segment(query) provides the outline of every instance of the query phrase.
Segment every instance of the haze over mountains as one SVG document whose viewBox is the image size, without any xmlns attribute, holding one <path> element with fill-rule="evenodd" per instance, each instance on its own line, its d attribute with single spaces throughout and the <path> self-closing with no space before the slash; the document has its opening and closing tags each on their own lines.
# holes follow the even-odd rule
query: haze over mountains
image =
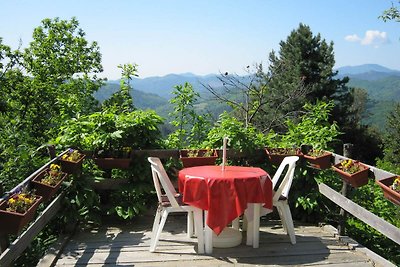
<svg viewBox="0 0 400 267">
<path fill-rule="evenodd" d="M 216 114 L 224 109 L 228 109 L 227 105 L 222 105 L 216 102 L 210 102 L 208 92 L 202 84 L 211 85 L 214 89 L 223 86 L 218 79 L 219 74 L 211 74 L 203 76 L 188 73 L 182 74 L 170 74 L 160 77 L 134 78 L 131 83 L 133 89 L 132 94 L 135 106 L 144 109 L 148 108 L 155 109 L 161 116 L 166 116 L 171 109 L 168 100 L 173 97 L 172 93 L 174 86 L 188 82 L 192 84 L 194 89 L 203 97 L 199 100 L 199 108 L 203 109 Z M 387 68 L 383 66 L 375 64 L 366 64 L 357 66 L 347 66 L 338 68 L 338 77 L 348 76 L 350 79 L 348 85 L 352 87 L 362 88 L 366 90 L 369 96 L 368 113 L 366 117 L 365 122 L 369 124 L 374 124 L 380 127 L 384 126 L 384 121 L 381 116 L 386 117 L 387 112 L 391 110 L 393 103 L 400 102 L 400 71 Z M 110 81 L 94 95 L 98 100 L 102 101 L 110 96 L 119 89 L 119 81 Z"/>
</svg>

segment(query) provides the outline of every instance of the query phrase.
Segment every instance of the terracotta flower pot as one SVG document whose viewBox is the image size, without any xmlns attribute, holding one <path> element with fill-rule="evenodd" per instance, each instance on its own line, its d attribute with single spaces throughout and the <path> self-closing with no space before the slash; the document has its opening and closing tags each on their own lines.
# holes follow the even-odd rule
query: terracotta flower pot
<svg viewBox="0 0 400 267">
<path fill-rule="evenodd" d="M 131 161 L 131 159 L 129 158 L 93 158 L 96 164 L 99 168 L 104 170 L 111 169 L 129 169 Z"/>
<path fill-rule="evenodd" d="M 390 188 L 390 187 L 393 183 L 393 182 L 396 177 L 390 177 L 380 180 L 376 180 L 376 183 L 382 188 L 384 195 L 384 197 L 395 204 L 400 206 L 400 193 Z"/>
<path fill-rule="evenodd" d="M 306 154 L 303 155 L 306 160 L 307 158 L 307 160 L 311 166 L 312 167 L 318 169 L 327 169 L 331 167 L 331 157 L 332 153 L 330 152 L 324 152 L 324 154 L 320 156 L 313 156 Z"/>
<path fill-rule="evenodd" d="M 34 217 L 36 211 L 39 205 L 42 200 L 42 196 L 37 196 L 34 204 L 24 213 L 20 213 L 16 212 L 6 211 L 7 206 L 7 201 L 0 202 L 0 234 L 18 234 Z M 13 194 L 10 198 L 14 196 Z"/>
<path fill-rule="evenodd" d="M 83 161 L 86 156 L 87 155 L 82 154 L 81 158 L 80 158 L 76 161 L 72 161 L 60 158 L 61 171 L 69 174 L 80 174 L 82 171 L 82 167 Z"/>
<path fill-rule="evenodd" d="M 279 166 L 285 157 L 290 156 L 297 156 L 302 157 L 303 155 L 300 150 L 301 149 L 296 148 L 292 149 L 286 148 L 265 148 L 266 153 L 269 160 L 271 164 L 276 165 L 274 166 Z"/>
<path fill-rule="evenodd" d="M 356 172 L 351 174 L 343 170 L 341 163 L 332 166 L 332 167 L 335 171 L 339 173 L 343 180 L 350 184 L 352 187 L 357 188 L 367 184 L 368 183 L 369 167 L 357 161 L 354 161 L 354 165 L 355 164 L 359 167 L 359 171 Z"/>
<path fill-rule="evenodd" d="M 216 161 L 218 157 L 216 150 L 213 150 L 212 155 L 210 156 L 204 156 L 205 152 L 206 153 L 210 151 L 205 149 L 201 149 L 196 151 L 197 155 L 193 157 L 189 155 L 191 151 L 192 150 L 180 150 L 180 159 L 182 163 L 185 168 L 197 166 L 211 165 L 215 165 Z"/>
<path fill-rule="evenodd" d="M 36 191 L 35 191 L 37 195 L 39 195 L 43 197 L 43 201 L 46 202 L 57 192 L 61 185 L 63 181 L 67 176 L 67 173 L 62 173 L 61 177 L 58 183 L 54 185 L 51 185 L 45 184 L 41 182 L 43 178 L 44 178 L 48 171 L 49 170 L 45 170 L 40 173 L 34 178 L 33 178 L 31 182 L 33 187 Z"/>
</svg>

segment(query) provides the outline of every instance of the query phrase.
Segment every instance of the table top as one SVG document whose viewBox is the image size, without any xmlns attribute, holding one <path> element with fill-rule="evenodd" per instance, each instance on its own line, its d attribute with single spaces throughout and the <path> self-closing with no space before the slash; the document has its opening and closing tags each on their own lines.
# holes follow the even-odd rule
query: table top
<svg viewBox="0 0 400 267">
<path fill-rule="evenodd" d="M 207 224 L 217 235 L 233 220 L 245 212 L 248 203 L 263 203 L 265 208 L 272 209 L 272 183 L 267 172 L 258 167 L 226 166 L 224 171 L 221 166 L 201 166 L 186 168 L 179 171 L 179 190 L 183 195 L 183 201 L 188 204 L 208 211 Z"/>
</svg>

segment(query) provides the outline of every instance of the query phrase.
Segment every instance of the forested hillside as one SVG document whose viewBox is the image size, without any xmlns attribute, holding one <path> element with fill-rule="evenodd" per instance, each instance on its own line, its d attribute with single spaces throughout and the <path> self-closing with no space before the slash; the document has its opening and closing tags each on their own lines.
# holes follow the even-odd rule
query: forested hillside
<svg viewBox="0 0 400 267">
<path fill-rule="evenodd" d="M 133 97 L 135 106 L 141 109 L 155 109 L 162 117 L 168 117 L 168 114 L 171 110 L 171 106 L 168 101 L 172 96 L 171 92 L 175 86 L 188 82 L 192 84 L 195 91 L 200 93 L 200 98 L 196 106 L 198 111 L 210 113 L 215 118 L 225 110 L 231 110 L 231 108 L 224 103 L 213 100 L 213 96 L 205 89 L 204 85 L 209 85 L 217 90 L 221 90 L 223 85 L 219 79 L 217 74 L 213 74 L 202 76 L 187 73 L 185 74 L 170 74 L 162 77 L 136 78 L 132 79 L 133 89 L 131 93 Z M 339 73 L 338 77 L 348 76 L 350 78 L 348 86 L 352 87 L 365 89 L 368 94 L 369 98 L 367 105 L 367 109 L 364 115 L 363 123 L 375 126 L 381 130 L 385 125 L 385 119 L 396 103 L 400 101 L 400 71 L 389 69 L 379 65 L 373 64 L 367 64 L 365 65 L 338 68 Z M 96 99 L 102 101 L 108 98 L 119 89 L 119 81 L 110 81 L 97 92 L 95 94 Z M 237 99 L 237 95 L 233 94 L 229 97 L 233 99 Z"/>
</svg>

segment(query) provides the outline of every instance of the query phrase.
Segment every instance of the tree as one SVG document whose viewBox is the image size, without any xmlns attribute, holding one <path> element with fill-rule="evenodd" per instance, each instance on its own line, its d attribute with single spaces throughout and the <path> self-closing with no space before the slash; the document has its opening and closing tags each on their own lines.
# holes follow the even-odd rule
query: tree
<svg viewBox="0 0 400 267">
<path fill-rule="evenodd" d="M 53 129 L 63 121 L 79 114 L 86 114 L 92 112 L 97 104 L 92 94 L 100 87 L 102 80 L 97 78 L 95 74 L 102 71 L 100 51 L 96 42 L 89 43 L 85 38 L 85 32 L 79 28 L 79 23 L 74 17 L 69 21 L 56 18 L 42 20 L 42 25 L 34 29 L 33 40 L 24 51 L 22 65 L 28 75 L 18 93 L 23 103 L 20 113 L 29 113 L 29 120 L 24 120 L 24 124 L 38 134 L 37 136 L 46 139 Z"/>
<path fill-rule="evenodd" d="M 399 12 L 400 6 L 396 6 L 392 3 L 392 7 L 384 11 L 382 15 L 379 18 L 386 22 L 387 21 L 393 20 L 397 22 L 400 22 L 400 10 Z M 399 3 L 400 5 L 400 1 L 398 1 Z"/>
<path fill-rule="evenodd" d="M 0 180 L 15 185 L 36 167 L 35 157 L 32 156 L 37 148 L 46 143 L 58 132 L 58 128 L 65 120 L 96 110 L 98 104 L 92 94 L 100 87 L 102 80 L 97 78 L 95 74 L 102 71 L 101 62 L 101 56 L 97 43 L 88 43 L 85 38 L 85 34 L 78 26 L 78 21 L 74 18 L 69 21 L 56 19 L 44 19 L 41 26 L 34 29 L 33 40 L 24 51 L 18 50 L 14 51 L 0 42 L 0 85 L 2 96 L 0 118 L 0 141 Z M 5 189 L 10 189 L 7 184 Z"/>
<path fill-rule="evenodd" d="M 184 85 L 176 85 L 172 93 L 176 96 L 169 101 L 174 105 L 174 111 L 169 114 L 175 119 L 171 123 L 176 129 L 176 131 L 170 134 L 167 139 L 167 146 L 177 148 L 191 147 L 194 148 L 198 147 L 205 138 L 206 138 L 208 130 L 210 126 L 209 116 L 207 114 L 201 115 L 197 114 L 194 108 L 196 102 L 199 94 L 195 92 L 191 84 L 186 82 Z"/>
<path fill-rule="evenodd" d="M 333 48 L 333 43 L 328 44 L 318 33 L 315 37 L 309 27 L 301 23 L 297 29 L 292 31 L 285 41 L 280 41 L 280 49 L 278 55 L 273 50 L 269 56 L 270 63 L 269 68 L 269 73 L 264 75 L 269 79 L 269 101 L 271 108 L 280 106 L 280 114 L 272 113 L 274 117 L 281 117 L 290 112 L 299 111 L 305 102 L 315 103 L 319 100 L 333 99 L 335 102 L 335 109 L 333 112 L 337 121 L 340 117 L 345 117 L 349 115 L 343 105 L 343 100 L 349 97 L 348 88 L 344 85 L 348 82 L 348 78 L 338 79 L 334 78 L 338 71 L 333 71 L 333 67 L 335 63 Z M 286 99 L 302 87 L 304 88 L 304 94 L 298 95 L 289 102 L 284 103 Z M 272 120 L 272 116 L 266 116 L 262 119 Z M 293 113 L 294 116 L 299 113 Z"/>
<path fill-rule="evenodd" d="M 120 90 L 112 95 L 109 99 L 105 100 L 102 107 L 113 107 L 114 110 L 119 113 L 125 112 L 129 112 L 135 110 L 132 97 L 130 93 L 132 89 L 130 83 L 133 77 L 137 77 L 137 64 L 126 64 L 117 66 L 122 70 L 122 78 L 120 81 Z"/>
<path fill-rule="evenodd" d="M 249 66 L 247 66 L 247 71 L 249 75 L 242 77 L 235 74 L 224 73 L 217 77 L 222 84 L 222 88 L 215 88 L 211 85 L 201 84 L 219 101 L 225 103 L 233 109 L 234 116 L 244 122 L 245 127 L 249 127 L 253 122 L 257 115 L 266 103 L 265 102 L 265 95 L 268 88 L 266 84 L 261 81 L 258 77 L 250 72 Z"/>
</svg>

